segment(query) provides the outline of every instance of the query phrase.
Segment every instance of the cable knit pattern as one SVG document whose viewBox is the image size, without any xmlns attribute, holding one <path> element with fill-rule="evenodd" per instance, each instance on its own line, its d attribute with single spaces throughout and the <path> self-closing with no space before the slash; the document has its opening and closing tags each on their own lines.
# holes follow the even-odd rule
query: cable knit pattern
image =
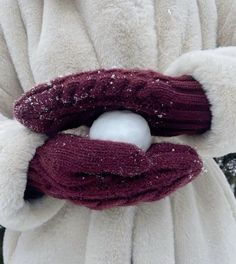
<svg viewBox="0 0 236 264">
<path fill-rule="evenodd" d="M 209 103 L 200 84 L 189 76 L 185 76 L 176 78 L 172 77 L 168 77 L 156 72 L 147 70 L 131 70 L 113 69 L 111 70 L 101 70 L 76 74 L 56 79 L 48 83 L 40 84 L 33 89 L 22 96 L 15 104 L 14 112 L 17 119 L 23 124 L 34 131 L 48 134 L 55 133 L 66 128 L 76 127 L 82 125 L 89 125 L 101 114 L 106 111 L 126 109 L 142 115 L 148 122 L 153 135 L 159 135 L 168 136 L 184 134 L 197 134 L 205 132 L 210 128 L 211 120 L 211 115 Z"/>
<path fill-rule="evenodd" d="M 109 208 L 115 206 L 133 205 L 139 202 L 145 202 L 158 200 L 164 197 L 180 187 L 192 181 L 201 171 L 202 163 L 197 154 L 194 150 L 187 146 L 170 144 L 170 143 L 155 144 L 145 153 L 140 149 L 133 145 L 122 143 L 104 141 L 92 140 L 68 134 L 59 134 L 54 138 L 49 140 L 42 146 L 38 149 L 36 154 L 29 166 L 28 177 L 28 185 L 35 188 L 40 191 L 56 198 L 71 200 L 73 203 L 86 206 L 90 208 L 99 210 Z"/>
</svg>

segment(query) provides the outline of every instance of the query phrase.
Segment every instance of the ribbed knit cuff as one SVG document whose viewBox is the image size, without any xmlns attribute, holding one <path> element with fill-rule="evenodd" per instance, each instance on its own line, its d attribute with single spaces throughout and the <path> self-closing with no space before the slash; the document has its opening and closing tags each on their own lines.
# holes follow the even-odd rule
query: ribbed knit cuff
<svg viewBox="0 0 236 264">
<path fill-rule="evenodd" d="M 236 151 L 236 139 L 235 135 L 236 131 L 236 109 L 235 105 L 236 99 L 236 61 L 235 57 L 236 51 L 236 47 L 227 47 L 210 50 L 194 51 L 183 55 L 179 58 L 167 69 L 166 74 L 173 76 L 181 76 L 184 74 L 192 75 L 202 86 L 209 101 L 211 106 L 212 118 L 210 130 L 200 136 L 181 136 L 181 141 L 186 144 L 198 149 L 198 152 L 203 156 L 215 157 L 225 155 Z"/>
</svg>

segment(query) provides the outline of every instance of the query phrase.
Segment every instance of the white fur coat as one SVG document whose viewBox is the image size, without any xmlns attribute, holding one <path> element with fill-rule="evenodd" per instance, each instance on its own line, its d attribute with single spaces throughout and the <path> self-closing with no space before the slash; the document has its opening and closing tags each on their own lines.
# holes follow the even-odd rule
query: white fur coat
<svg viewBox="0 0 236 264">
<path fill-rule="evenodd" d="M 33 202 L 24 202 L 23 197 L 26 184 L 27 164 L 34 154 L 36 148 L 44 143 L 45 137 L 29 131 L 14 120 L 0 121 L 0 224 L 7 228 L 4 241 L 4 257 L 7 264 L 136 264 L 236 264 L 236 203 L 224 176 L 211 157 L 236 151 L 236 0 L 230 0 L 31 0 L 0 0 L 0 110 L 6 117 L 12 118 L 12 102 L 35 84 L 47 81 L 60 75 L 94 69 L 117 67 L 151 69 L 174 75 L 190 74 L 201 82 L 212 105 L 213 120 L 211 130 L 200 136 L 182 136 L 168 141 L 176 140 L 195 147 L 205 160 L 205 170 L 199 178 L 161 201 L 141 204 L 137 206 L 115 208 L 99 212 L 46 196 Z"/>
</svg>

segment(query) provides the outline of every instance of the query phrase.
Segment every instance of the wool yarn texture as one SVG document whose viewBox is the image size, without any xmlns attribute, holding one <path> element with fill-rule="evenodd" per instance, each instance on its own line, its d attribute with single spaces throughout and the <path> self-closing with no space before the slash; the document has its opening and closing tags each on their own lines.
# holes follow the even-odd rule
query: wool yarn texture
<svg viewBox="0 0 236 264">
<path fill-rule="evenodd" d="M 93 209 L 101 210 L 116 206 L 133 205 L 142 202 L 149 202 L 158 200 L 164 197 L 193 180 L 202 171 L 202 163 L 196 151 L 190 147 L 168 143 L 154 144 L 145 152 L 132 144 L 99 140 L 68 134 L 59 133 L 64 130 L 78 127 L 82 125 L 90 126 L 96 118 L 105 112 L 119 110 L 129 110 L 144 117 L 148 123 L 153 136 L 165 136 L 187 134 L 201 134 L 210 128 L 211 122 L 210 105 L 200 84 L 190 76 L 185 76 L 176 78 L 170 77 L 148 70 L 134 70 L 112 69 L 80 73 L 58 78 L 48 83 L 38 85 L 24 95 L 15 103 L 14 112 L 17 120 L 30 129 L 38 133 L 45 133 L 50 137 L 42 147 L 38 148 L 34 157 L 29 165 L 28 176 L 28 184 L 25 197 L 30 198 L 36 194 L 47 194 L 56 198 L 69 200 L 76 204 L 83 205 Z"/>
<path fill-rule="evenodd" d="M 27 127 L 36 132 L 49 134 L 53 134 L 65 129 L 82 125 L 91 126 L 92 122 L 99 116 L 106 111 L 119 110 L 128 110 L 141 115 L 146 119 L 150 127 L 152 135 L 169 136 L 173 136 L 185 134 L 200 134 L 210 129 L 211 123 L 211 114 L 209 102 L 201 85 L 190 76 L 177 77 L 177 78 L 165 76 L 157 72 L 146 70 L 135 70 L 114 69 L 110 70 L 102 70 L 80 73 L 58 78 L 47 83 L 41 84 L 24 94 L 20 99 L 16 101 L 14 108 L 14 113 L 17 120 Z"/>
<path fill-rule="evenodd" d="M 149 202 L 158 200 L 164 197 L 193 180 L 201 171 L 202 167 L 202 163 L 196 152 L 192 148 L 182 145 L 176 145 L 168 143 L 153 144 L 149 150 L 145 152 L 133 145 L 129 144 L 112 142 L 97 140 L 92 140 L 69 134 L 59 134 L 39 148 L 33 160 L 30 162 L 28 174 L 28 185 L 34 187 L 38 191 L 49 195 L 56 198 L 69 200 L 76 204 L 86 206 L 92 209 L 100 210 L 118 206 L 134 205 L 141 202 Z"/>
</svg>

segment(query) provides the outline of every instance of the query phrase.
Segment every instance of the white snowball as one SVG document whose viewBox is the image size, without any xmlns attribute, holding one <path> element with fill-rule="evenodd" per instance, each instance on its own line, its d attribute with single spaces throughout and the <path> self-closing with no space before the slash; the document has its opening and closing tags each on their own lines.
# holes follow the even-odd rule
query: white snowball
<svg viewBox="0 0 236 264">
<path fill-rule="evenodd" d="M 132 112 L 123 110 L 125 111 L 113 111 L 102 114 L 99 118 L 95 120 L 90 129 L 89 137 L 92 139 L 105 140 L 134 144 L 140 148 L 145 151 L 149 148 L 152 142 L 152 138 L 148 124 L 146 120 L 141 116 Z"/>
</svg>

